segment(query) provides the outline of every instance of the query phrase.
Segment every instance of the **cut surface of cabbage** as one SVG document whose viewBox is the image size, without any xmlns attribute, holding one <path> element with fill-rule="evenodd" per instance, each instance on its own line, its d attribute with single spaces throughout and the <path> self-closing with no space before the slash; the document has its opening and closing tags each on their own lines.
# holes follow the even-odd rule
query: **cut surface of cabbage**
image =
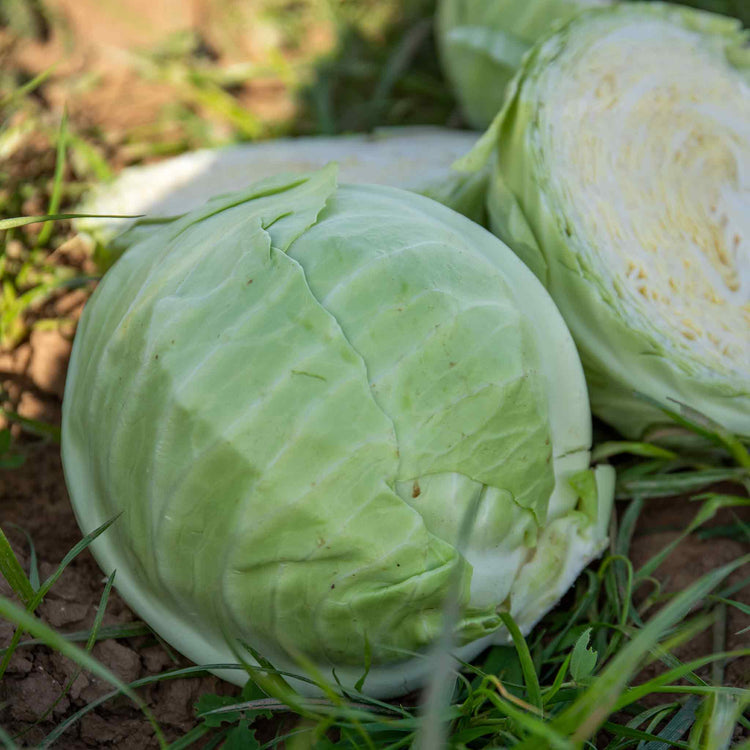
<svg viewBox="0 0 750 750">
<path fill-rule="evenodd" d="M 436 200 L 449 196 L 457 175 L 450 170 L 451 164 L 470 149 L 478 137 L 476 133 L 432 126 L 411 126 L 379 129 L 368 135 L 318 136 L 280 139 L 194 151 L 149 165 L 128 167 L 112 183 L 97 187 L 80 207 L 80 213 L 135 216 L 143 215 L 150 219 L 178 216 L 197 208 L 214 196 L 244 188 L 251 181 L 263 179 L 282 173 L 303 173 L 320 168 L 331 162 L 339 164 L 340 180 L 353 183 L 383 184 L 421 192 L 437 190 Z M 136 219 L 82 218 L 75 222 L 76 228 L 104 245 L 133 225 Z"/>
<path fill-rule="evenodd" d="M 750 382 L 750 87 L 741 73 L 728 66 L 722 53 L 699 32 L 651 15 L 613 24 L 605 14 L 580 27 L 573 27 L 562 47 L 551 41 L 540 52 L 540 61 L 554 58 L 556 66 L 541 71 L 534 90 L 539 116 L 533 141 L 549 168 L 548 199 L 567 220 L 572 244 L 627 322 L 641 330 L 677 359 L 688 358 L 698 377 L 708 380 L 736 378 L 738 382 Z"/>
</svg>

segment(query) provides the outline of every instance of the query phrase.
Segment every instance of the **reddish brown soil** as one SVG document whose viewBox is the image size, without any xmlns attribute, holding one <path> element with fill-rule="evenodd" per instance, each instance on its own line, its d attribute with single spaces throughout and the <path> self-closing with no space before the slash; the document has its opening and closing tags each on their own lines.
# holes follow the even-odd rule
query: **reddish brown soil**
<svg viewBox="0 0 750 750">
<path fill-rule="evenodd" d="M 741 542 L 719 537 L 702 540 L 694 535 L 685 540 L 654 574 L 661 584 L 663 593 L 677 593 L 684 590 L 706 573 L 732 562 L 749 551 L 748 545 Z M 630 558 L 636 569 L 662 550 L 677 537 L 697 511 L 697 506 L 682 499 L 661 499 L 650 501 L 640 519 L 630 551 Z M 748 647 L 750 635 L 741 631 L 750 625 L 750 618 L 734 607 L 727 607 L 725 626 L 706 629 L 689 642 L 677 648 L 674 652 L 682 661 L 687 662 L 722 649 L 728 651 Z M 750 657 L 730 661 L 724 672 L 723 684 L 741 687 L 750 686 Z M 720 584 L 719 589 L 739 584 L 750 576 L 750 563 L 736 570 Z M 750 607 L 750 587 L 746 584 L 732 598 Z M 731 522 L 731 515 L 724 511 L 703 528 L 711 528 Z M 640 675 L 644 679 L 652 677 L 662 669 L 654 665 Z M 697 671 L 704 678 L 711 679 L 711 666 Z M 744 508 L 738 515 L 747 523 L 750 519 L 749 508 Z M 652 592 L 647 585 L 639 593 L 645 596 Z M 652 610 L 644 613 L 645 618 L 653 614 Z"/>
<path fill-rule="evenodd" d="M 109 143 L 123 144 L 140 128 L 153 128 L 167 109 L 182 101 L 195 107 L 189 96 L 183 97 L 178 82 L 160 79 L 146 63 L 144 55 L 164 45 L 169 38 L 181 34 L 193 34 L 212 56 L 220 53 L 222 64 L 265 64 L 270 53 L 285 45 L 277 28 L 258 16 L 258 2 L 233 3 L 233 7 L 206 0 L 44 0 L 52 21 L 47 38 L 14 38 L 0 28 L 0 63 L 23 71 L 30 76 L 56 66 L 50 80 L 44 87 L 45 100 L 60 113 L 64 105 L 79 130 L 103 132 Z M 293 117 L 295 111 L 294 94 L 278 77 L 255 78 L 237 93 L 242 106 L 266 122 L 284 122 Z M 306 31 L 305 54 L 328 51 L 335 44 L 331 26 L 319 23 Z M 295 49 L 283 49 L 285 59 L 294 62 Z M 201 113 L 210 119 L 210 111 Z"/>
</svg>

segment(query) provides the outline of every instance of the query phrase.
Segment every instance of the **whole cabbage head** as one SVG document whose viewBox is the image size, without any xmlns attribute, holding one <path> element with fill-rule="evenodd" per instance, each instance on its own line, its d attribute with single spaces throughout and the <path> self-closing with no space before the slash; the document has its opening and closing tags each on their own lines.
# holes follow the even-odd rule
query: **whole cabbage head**
<svg viewBox="0 0 750 750">
<path fill-rule="evenodd" d="M 215 198 L 130 248 L 107 273 L 84 311 L 74 345 L 64 400 L 62 460 L 74 508 L 85 533 L 120 513 L 114 525 L 94 543 L 94 553 L 130 605 L 165 639 L 200 665 L 236 662 L 236 649 L 247 643 L 278 667 L 298 671 L 299 654 L 350 687 L 369 669 L 363 690 L 381 696 L 403 692 L 423 682 L 431 664 L 423 652 L 443 633 L 445 603 L 456 589 L 461 610 L 454 634 L 466 659 L 492 642 L 505 640 L 498 613 L 508 609 L 526 632 L 558 600 L 582 569 L 605 545 L 613 492 L 612 468 L 589 469 L 590 416 L 584 379 L 574 344 L 553 302 L 533 274 L 493 235 L 431 199 L 390 187 L 337 185 L 335 165 L 307 175 L 271 177 L 240 192 Z M 242 683 L 245 672 L 226 670 L 221 676 Z M 466 543 L 460 543 L 459 528 L 472 523 Z"/>
<path fill-rule="evenodd" d="M 659 3 L 630 3 L 586 11 L 536 45 L 525 60 L 503 110 L 463 164 L 464 168 L 491 165 L 488 206 L 491 227 L 535 272 L 553 296 L 576 341 L 586 371 L 593 412 L 633 438 L 664 418 L 651 402 L 676 409 L 675 402 L 685 404 L 738 434 L 750 435 L 750 57 L 746 34 L 734 19 Z"/>
</svg>

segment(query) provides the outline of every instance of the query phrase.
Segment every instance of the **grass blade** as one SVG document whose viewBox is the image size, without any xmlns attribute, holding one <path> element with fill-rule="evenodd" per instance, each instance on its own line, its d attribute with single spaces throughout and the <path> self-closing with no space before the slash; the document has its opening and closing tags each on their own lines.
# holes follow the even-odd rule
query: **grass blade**
<svg viewBox="0 0 750 750">
<path fill-rule="evenodd" d="M 665 741 L 652 741 L 643 746 L 640 750 L 668 750 L 667 742 L 680 740 L 689 730 L 694 723 L 696 718 L 697 711 L 700 705 L 700 699 L 695 696 L 691 696 L 670 721 L 665 726 L 659 734 L 660 739 Z"/>
<path fill-rule="evenodd" d="M 24 605 L 28 606 L 33 599 L 36 593 L 27 576 L 11 547 L 9 542 L 1 528 L 0 530 L 0 572 Z"/>
<path fill-rule="evenodd" d="M 53 215 L 57 214 L 62 200 L 63 182 L 66 158 L 68 131 L 67 123 L 68 121 L 67 109 L 64 108 L 57 137 L 56 160 L 52 191 L 48 209 L 48 215 Z M 45 223 L 38 235 L 36 243 L 36 247 L 41 247 L 47 244 L 51 236 L 53 226 L 49 223 Z"/>
<path fill-rule="evenodd" d="M 577 701 L 552 723 L 558 730 L 571 736 L 580 743 L 593 735 L 606 719 L 618 706 L 618 700 L 630 676 L 635 673 L 644 656 L 655 647 L 666 630 L 684 618 L 691 608 L 705 597 L 723 580 L 735 570 L 750 561 L 749 554 L 707 574 L 679 594 L 659 611 L 652 619 L 608 664 L 595 681 Z M 697 686 L 690 689 L 696 692 L 707 689 Z M 523 750 L 531 750 L 531 746 L 520 745 Z"/>
<path fill-rule="evenodd" d="M 537 673 L 526 641 L 510 613 L 502 612 L 500 616 L 505 626 L 508 630 L 512 638 L 518 654 L 525 683 L 529 698 L 529 702 L 537 708 L 543 714 L 543 701 Z"/>
<path fill-rule="evenodd" d="M 50 222 L 80 218 L 115 218 L 132 219 L 141 218 L 143 215 L 116 215 L 76 213 L 65 213 L 59 214 L 40 215 L 24 217 L 14 217 L 0 220 L 0 231 L 12 229 L 37 223 Z"/>
</svg>

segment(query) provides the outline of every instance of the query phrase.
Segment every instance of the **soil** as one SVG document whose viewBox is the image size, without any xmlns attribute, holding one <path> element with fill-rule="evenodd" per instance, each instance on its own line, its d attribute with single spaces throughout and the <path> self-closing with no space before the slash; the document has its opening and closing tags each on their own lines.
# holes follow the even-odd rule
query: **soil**
<svg viewBox="0 0 750 750">
<path fill-rule="evenodd" d="M 166 122 L 165 115 L 181 100 L 179 86 L 156 75 L 149 69 L 146 54 L 169 47 L 169 39 L 192 38 L 208 57 L 220 56 L 222 64 L 263 64 L 284 42 L 276 26 L 264 22 L 258 14 L 258 3 L 252 1 L 236 4 L 229 15 L 226 3 L 198 0 L 45 0 L 45 7 L 52 20 L 47 33 L 36 38 L 16 39 L 0 28 L 0 53 L 6 50 L 8 68 L 22 70 L 29 78 L 55 66 L 54 72 L 44 89 L 45 102 L 60 113 L 64 106 L 80 132 L 101 132 L 110 144 L 125 146 L 134 133 Z M 266 123 L 288 122 L 295 114 L 295 93 L 277 77 L 266 80 L 256 77 L 237 94 L 242 106 Z M 336 41 L 330 26 L 320 23 L 306 30 L 305 53 L 330 51 Z M 285 59 L 293 63 L 296 50 L 283 49 Z M 130 149 L 124 147 L 121 155 L 126 162 Z M 166 132 L 151 137 L 166 137 Z M 210 119 L 210 111 L 201 113 Z"/>
</svg>

